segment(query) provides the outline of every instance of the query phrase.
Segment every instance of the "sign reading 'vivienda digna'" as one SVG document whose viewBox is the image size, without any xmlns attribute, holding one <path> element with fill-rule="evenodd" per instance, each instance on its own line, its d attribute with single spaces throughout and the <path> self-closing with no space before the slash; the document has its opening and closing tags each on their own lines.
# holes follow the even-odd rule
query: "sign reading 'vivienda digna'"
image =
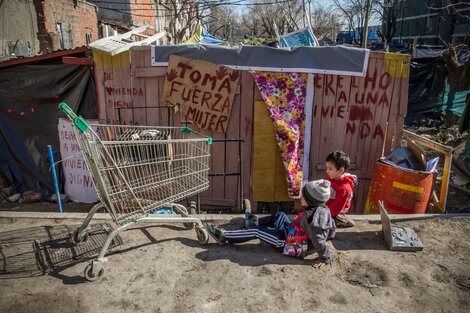
<svg viewBox="0 0 470 313">
<path fill-rule="evenodd" d="M 182 117 L 186 120 L 191 120 L 201 129 L 217 132 L 226 132 L 227 126 L 235 93 L 240 76 L 240 71 L 232 69 L 209 62 L 200 60 L 195 60 L 174 55 L 170 55 L 163 92 L 163 100 L 165 104 L 172 106 L 180 106 Z"/>
<path fill-rule="evenodd" d="M 84 160 L 81 152 L 74 132 L 72 123 L 67 118 L 60 118 L 59 121 L 58 127 L 60 143 L 60 151 L 62 159 L 63 174 L 65 179 L 64 190 L 71 200 L 75 202 L 90 203 L 98 202 L 98 197 L 91 177 Z"/>
</svg>

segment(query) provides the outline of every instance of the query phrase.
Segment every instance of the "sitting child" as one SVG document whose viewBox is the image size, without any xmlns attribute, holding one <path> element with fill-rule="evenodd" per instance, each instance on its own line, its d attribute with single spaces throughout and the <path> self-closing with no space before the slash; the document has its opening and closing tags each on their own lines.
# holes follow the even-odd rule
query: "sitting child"
<svg viewBox="0 0 470 313">
<path fill-rule="evenodd" d="M 280 249 L 287 255 L 302 257 L 306 256 L 308 248 L 308 240 L 310 240 L 319 257 L 315 259 L 312 265 L 316 268 L 321 268 L 323 265 L 331 263 L 330 253 L 326 241 L 334 238 L 336 226 L 325 203 L 330 198 L 330 183 L 326 180 L 309 181 L 302 189 L 302 195 L 301 200 L 302 208 L 292 223 L 283 211 L 277 211 L 274 215 L 258 219 L 255 227 L 251 228 L 231 231 L 217 228 L 212 225 L 208 225 L 209 234 L 220 244 L 229 243 L 240 243 L 255 239 L 259 239 Z"/>
<path fill-rule="evenodd" d="M 338 227 L 352 227 L 356 225 L 353 220 L 346 216 L 346 214 L 349 210 L 351 205 L 351 201 L 353 197 L 353 189 L 357 184 L 357 176 L 345 172 L 350 164 L 350 159 L 348 155 L 342 151 L 336 150 L 328 155 L 326 159 L 326 169 L 327 179 L 331 184 L 332 191 L 330 199 L 326 202 L 326 206 L 330 209 L 331 216 L 333 217 Z"/>
</svg>

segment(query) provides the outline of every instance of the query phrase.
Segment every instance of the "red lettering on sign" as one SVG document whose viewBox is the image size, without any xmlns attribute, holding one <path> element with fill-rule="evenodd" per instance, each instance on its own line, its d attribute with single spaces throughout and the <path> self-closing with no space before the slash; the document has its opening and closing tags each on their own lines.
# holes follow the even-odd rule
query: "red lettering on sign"
<svg viewBox="0 0 470 313">
<path fill-rule="evenodd" d="M 342 90 L 341 89 L 340 94 L 338 98 L 338 103 L 342 101 L 346 102 L 347 104 L 347 98 L 346 94 L 344 90 Z"/>
<path fill-rule="evenodd" d="M 199 71 L 195 70 L 190 74 L 190 78 L 193 83 L 198 83 L 202 76 L 202 75 Z"/>
<path fill-rule="evenodd" d="M 329 89 L 334 96 L 335 93 L 332 87 L 331 86 L 333 82 L 334 78 L 332 75 L 327 75 L 326 77 L 325 94 L 326 95 L 328 95 L 328 91 Z"/>
<path fill-rule="evenodd" d="M 337 77 L 337 87 L 339 88 L 343 88 L 342 82 L 341 82 L 344 78 L 343 76 L 339 75 Z"/>
<path fill-rule="evenodd" d="M 380 78 L 379 87 L 382 89 L 387 89 L 390 85 L 391 81 L 391 77 L 389 73 L 388 72 L 384 72 L 381 76 Z"/>
<path fill-rule="evenodd" d="M 322 88 L 322 84 L 321 86 L 320 82 L 322 78 L 322 75 L 315 75 L 314 78 L 314 82 L 315 88 L 320 89 Z"/>
<path fill-rule="evenodd" d="M 379 101 L 379 105 L 384 104 L 388 106 L 389 105 L 389 101 L 387 96 L 385 92 L 380 99 Z"/>
<path fill-rule="evenodd" d="M 376 85 L 377 75 L 377 68 L 374 68 L 374 71 L 372 76 L 370 76 L 370 72 L 368 72 L 366 78 L 365 76 L 365 81 L 364 88 L 366 89 L 371 82 L 372 86 L 372 90 L 374 90 Z"/>
<path fill-rule="evenodd" d="M 181 62 L 180 61 L 177 65 L 177 67 L 181 68 L 180 78 L 184 78 L 185 76 L 186 70 L 191 70 L 192 68 L 193 67 L 189 65 Z"/>
<path fill-rule="evenodd" d="M 338 106 L 337 109 L 337 117 L 339 118 L 343 118 L 343 119 L 345 118 L 343 114 L 345 111 L 346 107 L 344 106 Z"/>
</svg>

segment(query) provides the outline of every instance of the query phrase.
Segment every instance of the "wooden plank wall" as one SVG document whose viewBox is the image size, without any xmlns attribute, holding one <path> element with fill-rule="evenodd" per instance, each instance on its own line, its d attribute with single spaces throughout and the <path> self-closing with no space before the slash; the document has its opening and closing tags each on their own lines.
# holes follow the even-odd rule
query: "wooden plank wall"
<svg viewBox="0 0 470 313">
<path fill-rule="evenodd" d="M 359 176 L 359 185 L 355 192 L 353 212 L 362 213 L 376 161 L 381 154 L 385 144 L 385 154 L 398 144 L 407 107 L 407 99 L 409 66 L 403 62 L 408 60 L 406 56 L 393 54 L 371 52 L 367 77 L 356 77 L 336 75 L 316 75 L 314 81 L 314 102 L 309 179 L 323 178 L 325 174 L 325 159 L 328 153 L 336 149 L 341 149 L 350 154 L 352 163 L 350 172 Z M 100 121 L 115 124 L 162 125 L 181 126 L 179 113 L 175 114 L 174 110 L 160 106 L 166 68 L 151 67 L 151 47 L 139 47 L 113 57 L 94 50 L 96 80 L 98 93 L 99 115 Z M 243 71 L 234 101 L 226 134 L 200 131 L 216 139 L 226 139 L 241 138 L 245 140 L 243 146 L 243 192 L 245 198 L 251 198 L 252 147 L 254 103 L 262 98 L 249 72 Z M 238 177 L 211 177 L 210 189 L 201 195 L 201 204 L 206 205 L 230 208 L 234 211 L 239 211 L 241 207 L 239 199 Z M 238 172 L 238 145 L 234 143 L 228 144 L 214 143 L 212 149 L 211 172 Z"/>
<path fill-rule="evenodd" d="M 166 68 L 151 67 L 151 52 L 149 48 L 137 48 L 130 52 L 130 63 L 127 76 L 133 95 L 131 105 L 125 108 L 113 108 L 117 111 L 121 111 L 121 123 L 126 124 L 174 126 L 181 126 L 180 115 L 173 110 L 160 105 L 166 71 Z M 244 175 L 243 184 L 244 196 L 250 198 L 251 194 L 250 176 L 251 164 L 252 129 L 254 94 L 255 90 L 253 80 L 249 72 L 243 72 L 240 81 L 234 100 L 227 131 L 225 134 L 195 129 L 198 131 L 215 139 L 234 139 L 241 138 L 245 140 L 242 146 L 243 154 L 243 171 Z M 210 179 L 210 189 L 201 195 L 201 203 L 205 205 L 238 210 L 242 207 L 239 199 L 238 176 L 215 176 Z M 234 142 L 225 144 L 214 142 L 212 146 L 212 156 L 210 165 L 211 173 L 231 173 L 238 172 L 238 143 Z M 109 89 L 109 80 L 106 84 L 98 85 L 98 89 L 103 90 Z M 120 84 L 123 84 L 122 73 Z M 119 57 L 114 55 L 113 59 Z M 103 107 L 102 102 L 99 107 Z"/>
<path fill-rule="evenodd" d="M 357 213 L 363 213 L 367 195 L 377 159 L 382 155 L 382 151 L 386 154 L 399 144 L 407 103 L 409 65 L 403 62 L 410 60 L 405 55 L 371 52 L 366 78 L 336 75 L 316 75 L 314 82 L 314 102 L 310 168 L 309 178 L 313 179 L 325 177 L 325 160 L 327 155 L 335 149 L 344 150 L 351 157 L 351 166 L 348 172 L 358 175 L 359 183 L 355 190 L 355 194 L 351 211 Z"/>
</svg>

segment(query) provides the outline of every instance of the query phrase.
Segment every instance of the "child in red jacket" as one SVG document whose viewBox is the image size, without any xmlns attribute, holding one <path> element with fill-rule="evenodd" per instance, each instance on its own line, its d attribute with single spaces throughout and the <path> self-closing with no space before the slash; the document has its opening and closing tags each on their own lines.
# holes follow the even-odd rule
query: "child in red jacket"
<svg viewBox="0 0 470 313">
<path fill-rule="evenodd" d="M 336 150 L 328 155 L 326 159 L 326 168 L 327 180 L 330 181 L 331 187 L 331 198 L 326 202 L 326 206 L 330 209 L 331 215 L 334 219 L 338 227 L 352 227 L 356 225 L 353 220 L 346 216 L 346 214 L 349 210 L 351 205 L 351 201 L 353 197 L 353 189 L 357 184 L 357 176 L 347 173 L 346 172 L 350 163 L 350 159 L 348 155 L 342 151 Z"/>
</svg>

